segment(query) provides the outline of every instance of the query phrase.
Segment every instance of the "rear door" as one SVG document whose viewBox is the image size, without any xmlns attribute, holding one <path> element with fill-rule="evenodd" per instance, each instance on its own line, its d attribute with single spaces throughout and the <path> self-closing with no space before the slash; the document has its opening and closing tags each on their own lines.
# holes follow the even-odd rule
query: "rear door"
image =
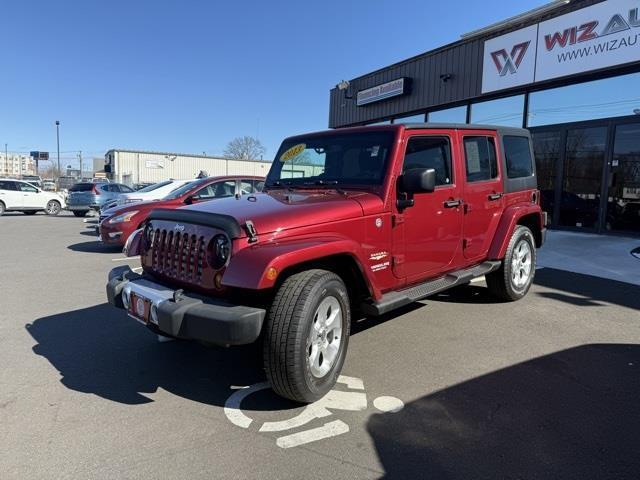
<svg viewBox="0 0 640 480">
<path fill-rule="evenodd" d="M 7 209 L 16 209 L 21 208 L 23 204 L 22 197 L 22 193 L 17 190 L 16 182 L 9 180 L 0 180 L 0 201 L 2 201 Z"/>
<path fill-rule="evenodd" d="M 394 274 L 406 279 L 407 283 L 413 283 L 425 278 L 436 276 L 451 269 L 461 244 L 462 228 L 461 183 L 456 177 L 453 150 L 454 139 L 450 131 L 438 131 L 430 130 L 422 134 L 418 131 L 411 130 L 412 135 L 407 138 L 402 172 L 417 168 L 432 168 L 436 170 L 436 188 L 434 192 L 414 194 L 414 206 L 397 213 L 403 237 L 404 250 L 402 255 L 394 257 Z"/>
<path fill-rule="evenodd" d="M 471 261 L 483 258 L 487 252 L 501 217 L 504 201 L 502 175 L 499 159 L 499 143 L 495 132 L 462 130 L 459 134 L 463 137 L 461 144 L 463 152 L 465 174 L 464 195 L 464 236 L 463 243 L 464 257 Z"/>
</svg>

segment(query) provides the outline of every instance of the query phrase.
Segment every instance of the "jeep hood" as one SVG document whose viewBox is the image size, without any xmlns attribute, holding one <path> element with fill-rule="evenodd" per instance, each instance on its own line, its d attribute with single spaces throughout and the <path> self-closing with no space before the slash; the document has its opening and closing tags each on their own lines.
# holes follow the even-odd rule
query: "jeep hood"
<svg viewBox="0 0 640 480">
<path fill-rule="evenodd" d="M 231 197 L 180 208 L 182 210 L 225 214 L 234 217 L 242 227 L 248 219 L 252 221 L 259 235 L 293 229 L 307 226 L 333 222 L 362 216 L 370 213 L 374 210 L 382 211 L 383 202 L 378 196 L 371 193 L 353 191 L 345 193 L 339 193 L 333 190 L 296 191 L 292 192 L 278 190 L 273 192 L 244 195 L 239 198 Z"/>
</svg>

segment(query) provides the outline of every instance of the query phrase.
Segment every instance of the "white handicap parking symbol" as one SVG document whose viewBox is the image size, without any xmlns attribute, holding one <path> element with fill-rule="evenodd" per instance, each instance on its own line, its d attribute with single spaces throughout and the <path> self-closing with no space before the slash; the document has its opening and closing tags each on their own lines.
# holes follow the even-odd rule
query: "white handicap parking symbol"
<svg viewBox="0 0 640 480">
<path fill-rule="evenodd" d="M 332 390 L 320 400 L 307 406 L 301 413 L 290 419 L 279 421 L 265 422 L 259 427 L 259 432 L 284 432 L 301 428 L 318 419 L 324 419 L 338 412 L 353 411 L 363 411 L 367 409 L 368 404 L 363 381 L 359 378 L 340 376 L 337 382 L 347 387 L 350 391 Z M 288 434 L 277 438 L 276 443 L 280 448 L 290 448 L 341 435 L 349 432 L 348 424 L 339 419 L 317 427 Z M 241 404 L 244 399 L 257 392 L 270 388 L 268 382 L 264 382 L 237 389 L 225 402 L 224 412 L 228 419 L 235 425 L 242 428 L 249 428 L 254 421 L 241 410 Z M 404 406 L 403 402 L 398 398 L 386 396 L 376 398 L 373 402 L 373 406 L 382 412 L 393 413 L 400 411 Z"/>
</svg>

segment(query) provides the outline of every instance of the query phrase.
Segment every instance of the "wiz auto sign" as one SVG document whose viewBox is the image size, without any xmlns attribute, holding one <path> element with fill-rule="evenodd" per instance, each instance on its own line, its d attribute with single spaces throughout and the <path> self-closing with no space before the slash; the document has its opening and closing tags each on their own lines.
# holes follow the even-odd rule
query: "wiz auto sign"
<svg viewBox="0 0 640 480">
<path fill-rule="evenodd" d="M 610 0 L 486 41 L 484 47 L 483 76 L 482 92 L 485 93 L 609 67 L 640 61 L 640 2 L 636 0 Z"/>
</svg>

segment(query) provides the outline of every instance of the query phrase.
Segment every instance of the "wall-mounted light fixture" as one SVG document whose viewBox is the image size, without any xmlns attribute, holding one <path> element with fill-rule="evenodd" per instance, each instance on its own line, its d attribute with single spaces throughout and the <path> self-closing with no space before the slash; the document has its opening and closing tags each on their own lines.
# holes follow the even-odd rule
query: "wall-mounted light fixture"
<svg viewBox="0 0 640 480">
<path fill-rule="evenodd" d="M 440 75 L 440 79 L 444 84 L 453 78 L 453 74 L 447 73 Z"/>
<path fill-rule="evenodd" d="M 351 99 L 354 97 L 348 93 L 348 92 L 350 86 L 350 82 L 346 80 L 343 80 L 336 85 L 336 86 L 339 90 L 343 92 L 345 100 L 346 99 Z"/>
</svg>

